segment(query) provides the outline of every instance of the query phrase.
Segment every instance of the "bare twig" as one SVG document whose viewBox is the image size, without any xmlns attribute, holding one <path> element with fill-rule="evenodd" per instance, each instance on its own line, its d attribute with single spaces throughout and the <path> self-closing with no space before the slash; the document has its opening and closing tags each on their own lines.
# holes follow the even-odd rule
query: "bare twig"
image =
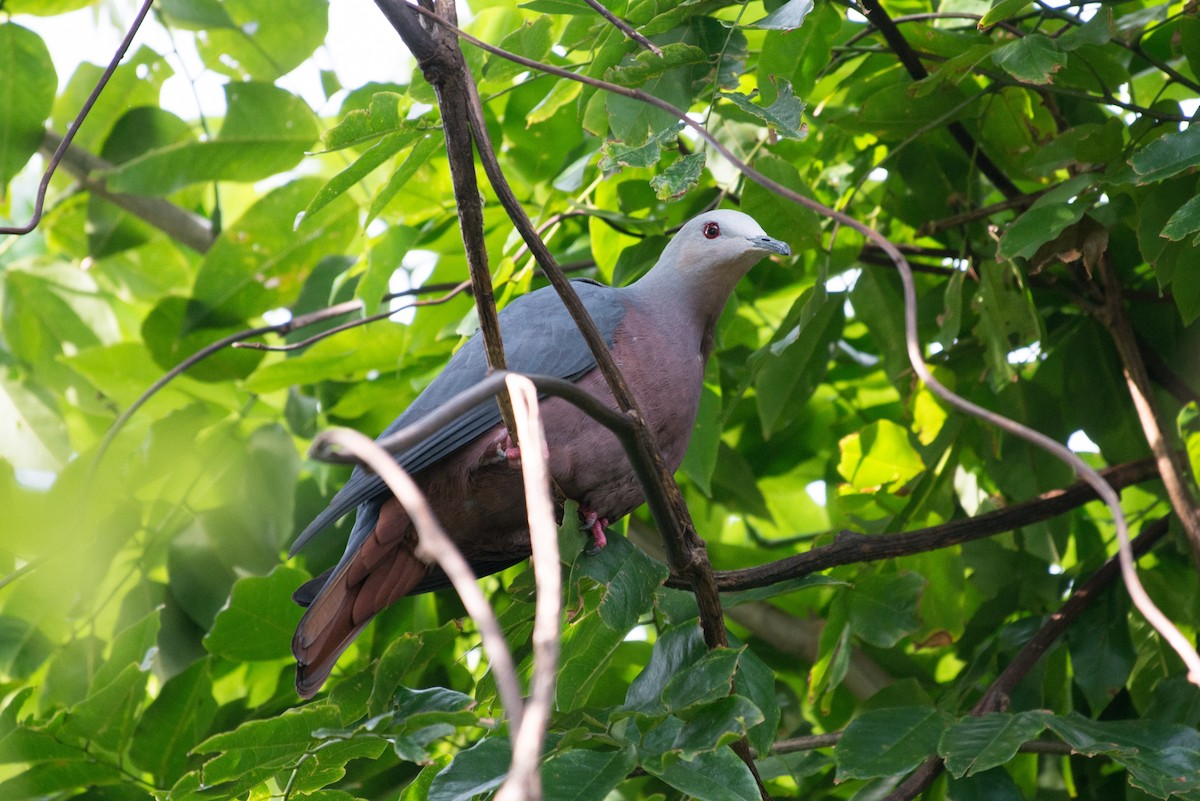
<svg viewBox="0 0 1200 801">
<path fill-rule="evenodd" d="M 464 292 L 470 292 L 472 282 L 468 280 L 454 285 L 437 285 L 450 287 L 448 292 L 436 298 L 415 301 L 399 308 L 391 309 L 344 323 L 326 330 L 300 341 L 283 345 L 268 345 L 264 343 L 236 342 L 232 347 L 247 349 L 284 352 L 304 349 L 324 339 L 350 329 L 388 318 L 404 310 L 417 307 L 439 305 L 445 303 Z M 437 291 L 433 286 L 419 288 L 393 294 L 389 298 L 416 294 L 423 291 Z"/>
<path fill-rule="evenodd" d="M 630 39 L 661 58 L 664 54 L 660 48 L 626 22 L 611 12 L 597 0 L 584 0 L 584 2 Z"/>
<path fill-rule="evenodd" d="M 1054 187 L 1048 187 L 992 204 L 938 220 L 933 220 L 924 224 L 918 231 L 918 235 L 923 236 L 931 235 L 949 229 L 956 228 L 967 223 L 980 219 L 985 219 L 999 212 L 1016 209 L 1023 209 Z"/>
<path fill-rule="evenodd" d="M 49 184 L 68 147 L 130 46 L 135 36 L 153 4 L 153 0 L 144 0 L 120 45 L 60 142 L 45 169 L 36 194 L 33 214 L 30 221 L 22 226 L 0 226 L 0 234 L 27 234 L 34 230 L 42 218 Z"/>
<path fill-rule="evenodd" d="M 1124 571 L 1123 563 L 1128 551 L 1131 558 L 1145 554 L 1168 530 L 1168 520 L 1164 518 L 1147 525 L 1128 549 L 1122 549 L 1117 557 L 1111 558 L 1079 587 L 1034 635 L 991 685 L 971 711 L 971 716 L 979 716 L 1002 709 L 1015 687 L 1048 649 L 1083 612 L 1099 593 Z M 883 801 L 909 801 L 928 788 L 945 767 L 939 757 L 932 757 L 924 763 Z"/>
<path fill-rule="evenodd" d="M 512 658 L 500 626 L 469 565 L 435 517 L 426 499 L 417 486 L 390 454 L 365 435 L 350 429 L 334 428 L 322 432 L 312 441 L 311 456 L 319 459 L 336 452 L 348 454 L 368 467 L 382 479 L 410 517 L 417 531 L 419 539 L 416 555 L 428 563 L 436 562 L 451 582 L 480 633 L 482 643 L 489 660 L 509 723 L 510 737 L 515 742 L 524 710 L 524 703 Z"/>
<path fill-rule="evenodd" d="M 535 618 L 532 636 L 534 663 L 529 697 L 514 745 L 512 762 L 508 777 L 497 793 L 497 801 L 532 801 L 541 797 L 539 766 L 542 746 L 553 702 L 560 635 L 561 579 L 554 504 L 550 491 L 550 478 L 545 454 L 546 440 L 539 413 L 536 388 L 527 378 L 511 373 L 504 378 L 513 407 L 517 435 L 521 444 L 521 458 L 536 588 Z"/>
</svg>

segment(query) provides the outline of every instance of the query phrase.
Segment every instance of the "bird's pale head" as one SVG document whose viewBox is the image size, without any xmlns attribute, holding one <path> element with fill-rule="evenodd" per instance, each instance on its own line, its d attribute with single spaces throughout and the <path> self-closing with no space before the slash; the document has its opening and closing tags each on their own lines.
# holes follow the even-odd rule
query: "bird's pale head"
<svg viewBox="0 0 1200 801">
<path fill-rule="evenodd" d="M 699 284 L 715 284 L 732 287 L 752 266 L 769 254 L 790 255 L 791 251 L 786 243 L 768 236 L 756 220 L 744 213 L 732 210 L 713 210 L 692 218 L 675 235 L 664 251 L 654 272 L 664 271 L 670 274 L 670 280 Z"/>
</svg>

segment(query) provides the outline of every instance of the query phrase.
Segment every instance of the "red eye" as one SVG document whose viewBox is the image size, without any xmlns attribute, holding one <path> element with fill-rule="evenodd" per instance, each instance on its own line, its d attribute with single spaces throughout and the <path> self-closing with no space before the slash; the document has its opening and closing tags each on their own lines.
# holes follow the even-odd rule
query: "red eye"
<svg viewBox="0 0 1200 801">
<path fill-rule="evenodd" d="M 703 233 L 706 238 L 711 239 L 717 238 L 720 234 L 720 228 L 718 223 L 714 222 L 707 222 L 703 227 Z"/>
</svg>

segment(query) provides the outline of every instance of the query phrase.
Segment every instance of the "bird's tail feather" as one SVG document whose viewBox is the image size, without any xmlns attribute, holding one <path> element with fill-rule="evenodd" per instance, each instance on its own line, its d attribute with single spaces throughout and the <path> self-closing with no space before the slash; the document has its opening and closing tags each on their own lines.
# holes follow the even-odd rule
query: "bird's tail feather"
<svg viewBox="0 0 1200 801">
<path fill-rule="evenodd" d="M 414 589 L 427 577 L 430 567 L 414 555 L 415 535 L 398 503 L 385 505 L 385 510 L 375 528 L 350 559 L 333 572 L 316 593 L 297 627 L 292 643 L 292 649 L 297 661 L 296 688 L 299 695 L 308 699 L 317 692 L 328 677 L 338 658 L 377 613 Z M 319 577 L 300 587 L 299 593 L 318 581 Z"/>
</svg>

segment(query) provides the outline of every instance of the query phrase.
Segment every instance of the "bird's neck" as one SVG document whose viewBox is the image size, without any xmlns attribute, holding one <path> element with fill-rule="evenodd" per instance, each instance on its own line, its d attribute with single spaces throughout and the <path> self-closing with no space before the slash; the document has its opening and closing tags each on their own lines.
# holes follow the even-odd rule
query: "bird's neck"
<svg viewBox="0 0 1200 801">
<path fill-rule="evenodd" d="M 643 308 L 652 311 L 663 321 L 668 332 L 681 337 L 695 337 L 694 345 L 706 360 L 711 350 L 716 323 L 731 295 L 740 274 L 734 271 L 703 275 L 696 280 L 683 280 L 680 274 L 657 270 L 652 270 L 626 289 L 629 299 Z"/>
</svg>

